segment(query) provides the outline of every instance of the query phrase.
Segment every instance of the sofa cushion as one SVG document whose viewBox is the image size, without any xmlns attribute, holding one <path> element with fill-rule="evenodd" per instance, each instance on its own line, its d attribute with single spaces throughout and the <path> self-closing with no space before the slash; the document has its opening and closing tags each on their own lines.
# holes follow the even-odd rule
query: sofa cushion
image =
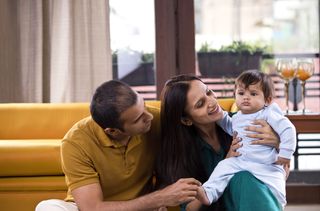
<svg viewBox="0 0 320 211">
<path fill-rule="evenodd" d="M 0 135 L 0 139 L 57 139 L 62 138 L 66 133 L 76 122 L 89 115 L 89 103 L 18 103 L 6 103 L 4 104 L 0 104 L 0 114 L 1 118 L 0 125 L 1 130 Z"/>
<path fill-rule="evenodd" d="M 64 176 L 42 176 L 38 177 L 10 177 L 0 178 L 0 190 L 1 192 L 6 191 L 48 191 L 67 191 L 67 188 Z"/>
<path fill-rule="evenodd" d="M 1 157 L 0 162 L 0 177 L 9 176 L 32 176 L 59 175 L 63 175 L 60 162 L 60 153 L 61 139 L 28 139 L 24 140 L 0 140 L 0 153 Z"/>
</svg>

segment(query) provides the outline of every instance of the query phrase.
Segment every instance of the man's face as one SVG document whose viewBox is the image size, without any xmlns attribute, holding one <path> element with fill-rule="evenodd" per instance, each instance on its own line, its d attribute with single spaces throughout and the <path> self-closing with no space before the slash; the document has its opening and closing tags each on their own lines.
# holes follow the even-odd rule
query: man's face
<svg viewBox="0 0 320 211">
<path fill-rule="evenodd" d="M 137 103 L 126 110 L 120 115 L 120 119 L 123 123 L 123 131 L 124 135 L 132 136 L 134 135 L 143 134 L 149 131 L 151 126 L 152 118 L 153 120 L 153 115 L 146 110 L 145 104 L 143 99 L 139 94 L 138 96 Z"/>
</svg>

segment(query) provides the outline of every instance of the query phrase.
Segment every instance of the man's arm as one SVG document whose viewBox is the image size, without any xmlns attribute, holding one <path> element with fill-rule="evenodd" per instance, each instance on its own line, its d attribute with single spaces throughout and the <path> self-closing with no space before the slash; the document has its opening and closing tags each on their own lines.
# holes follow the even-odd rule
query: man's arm
<svg viewBox="0 0 320 211">
<path fill-rule="evenodd" d="M 96 183 L 80 187 L 73 190 L 72 194 L 77 205 L 80 211 L 85 211 L 89 210 L 92 211 L 112 211 L 143 210 L 152 210 L 167 206 L 176 206 L 182 203 L 194 200 L 197 193 L 197 187 L 202 184 L 193 178 L 188 178 L 186 179 L 180 179 L 175 183 L 163 189 L 131 200 L 125 201 L 103 201 L 103 194 L 99 183 Z"/>
</svg>

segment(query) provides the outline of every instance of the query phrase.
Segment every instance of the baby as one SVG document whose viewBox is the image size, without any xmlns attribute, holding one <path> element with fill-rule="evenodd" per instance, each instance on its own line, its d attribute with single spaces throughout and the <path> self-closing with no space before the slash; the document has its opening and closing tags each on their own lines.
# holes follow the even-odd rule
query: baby
<svg viewBox="0 0 320 211">
<path fill-rule="evenodd" d="M 277 104 L 272 102 L 274 90 L 273 83 L 269 76 L 261 72 L 254 70 L 250 70 L 244 72 L 237 77 L 235 95 L 236 104 L 239 110 L 232 118 L 228 116 L 228 112 L 224 112 L 224 118 L 217 123 L 231 136 L 235 130 L 242 140 L 243 146 L 237 150 L 242 156 L 228 158 L 220 162 L 211 175 L 208 181 L 203 184 L 198 191 L 198 199 L 204 204 L 208 205 L 216 201 L 223 193 L 228 183 L 235 173 L 242 171 L 248 171 L 268 186 L 283 208 L 286 204 L 285 181 L 286 176 L 283 165 L 289 165 L 296 146 L 296 131 L 294 125 L 285 117 Z M 261 145 L 256 145 L 250 144 L 252 140 L 244 135 L 248 132 L 244 129 L 255 119 L 265 119 L 280 137 L 280 144 L 278 150 L 272 147 Z"/>
</svg>

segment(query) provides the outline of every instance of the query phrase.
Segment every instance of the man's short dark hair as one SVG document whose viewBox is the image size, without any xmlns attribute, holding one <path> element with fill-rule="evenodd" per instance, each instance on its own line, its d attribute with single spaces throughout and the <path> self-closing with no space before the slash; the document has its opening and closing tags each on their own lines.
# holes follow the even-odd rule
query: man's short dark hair
<svg viewBox="0 0 320 211">
<path fill-rule="evenodd" d="M 98 125 L 104 129 L 107 128 L 115 128 L 123 130 L 123 122 L 121 122 L 120 117 L 121 113 L 137 103 L 137 93 L 132 90 L 130 86 L 120 81 L 115 80 L 111 80 L 104 83 L 97 88 L 93 96 L 91 101 L 90 108 L 91 115 L 93 119 Z"/>
</svg>

